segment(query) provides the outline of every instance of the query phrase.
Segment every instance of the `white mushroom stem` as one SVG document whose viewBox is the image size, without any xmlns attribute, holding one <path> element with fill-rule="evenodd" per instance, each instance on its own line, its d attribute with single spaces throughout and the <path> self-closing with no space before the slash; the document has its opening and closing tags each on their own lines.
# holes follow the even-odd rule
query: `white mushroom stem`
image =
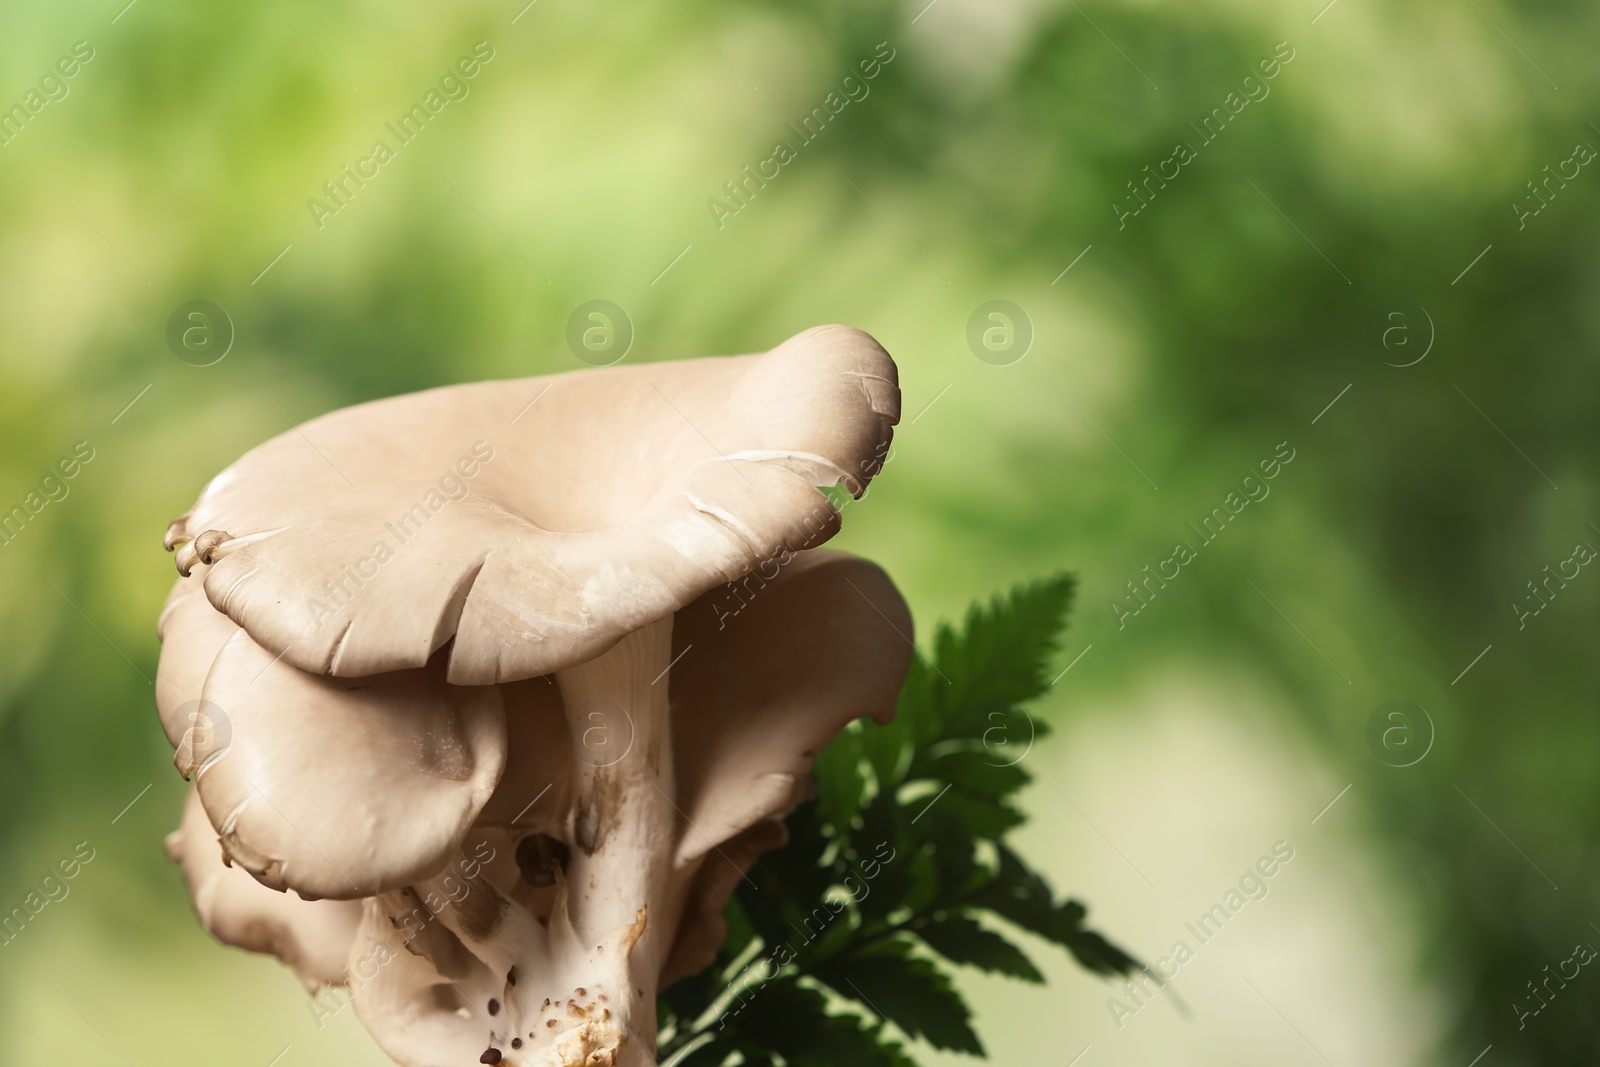
<svg viewBox="0 0 1600 1067">
<path fill-rule="evenodd" d="M 466 1011 L 487 1030 L 487 1048 L 500 1052 L 503 1062 L 522 1067 L 654 1067 L 655 969 L 643 974 L 632 952 L 645 925 L 642 912 L 635 923 L 615 929 L 598 945 L 579 941 L 567 917 L 566 883 L 558 874 L 558 898 L 547 928 L 480 877 L 463 879 L 447 887 L 445 878 L 418 884 L 418 899 L 440 899 L 441 890 L 452 888 L 456 898 L 433 916 L 502 981 L 500 999 L 467 1004 Z M 427 955 L 438 946 L 419 936 L 413 943 L 414 951 Z M 627 994 L 630 987 L 642 990 L 646 999 L 640 1016 L 639 997 Z M 432 959 L 442 975 L 450 969 L 448 959 Z M 471 993 L 458 987 L 457 993 L 470 999 Z"/>
<path fill-rule="evenodd" d="M 591 661 L 557 672 L 577 762 L 572 811 L 572 855 L 567 873 L 573 926 L 581 939 L 593 944 L 615 927 L 633 923 L 638 908 L 651 904 L 652 888 L 664 885 L 672 853 L 661 846 L 675 837 L 676 819 L 666 671 L 670 662 L 672 620 L 671 616 L 626 635 L 612 649 Z M 650 928 L 670 931 L 671 921 L 652 914 Z M 647 944 L 661 939 L 647 930 Z"/>
<path fill-rule="evenodd" d="M 678 828 L 667 697 L 672 617 L 633 631 L 598 658 L 557 673 L 571 733 L 576 766 L 569 832 L 572 850 L 546 927 L 479 876 L 455 883 L 451 900 L 436 915 L 475 955 L 499 975 L 516 974 L 490 1017 L 496 1048 L 509 1063 L 553 1067 L 647 1067 L 654 1064 L 657 984 L 692 878 L 672 867 Z M 451 887 L 443 877 L 416 886 L 420 896 L 443 899 Z"/>
<path fill-rule="evenodd" d="M 557 672 L 577 762 L 573 796 L 568 911 L 579 942 L 592 947 L 615 939 L 617 931 L 633 926 L 643 916 L 644 928 L 628 959 L 631 988 L 618 989 L 635 1040 L 654 1048 L 656 982 L 682 907 L 680 883 L 675 899 L 667 899 L 671 880 L 673 848 L 663 846 L 676 840 L 678 822 L 668 703 L 668 671 L 671 660 L 672 616 L 632 631 L 607 652 L 588 662 Z"/>
</svg>

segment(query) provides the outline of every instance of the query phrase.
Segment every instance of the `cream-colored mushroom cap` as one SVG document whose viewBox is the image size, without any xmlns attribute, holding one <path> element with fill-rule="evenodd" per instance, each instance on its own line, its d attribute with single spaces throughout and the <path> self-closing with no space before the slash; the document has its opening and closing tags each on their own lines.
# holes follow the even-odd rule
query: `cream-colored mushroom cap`
<svg viewBox="0 0 1600 1067">
<path fill-rule="evenodd" d="M 765 354 L 610 368 L 518 381 L 463 384 L 364 404 L 319 417 L 254 449 L 214 479 L 168 536 L 183 570 L 197 562 L 212 563 L 203 581 L 208 598 L 272 655 L 307 672 L 350 677 L 421 667 L 448 641 L 448 681 L 481 685 L 546 674 L 595 657 L 622 636 L 677 610 L 714 586 L 737 579 L 780 550 L 814 547 L 836 532 L 839 516 L 812 487 L 841 485 L 858 495 L 882 464 L 900 407 L 895 365 L 870 336 L 846 326 L 808 329 Z"/>
<path fill-rule="evenodd" d="M 293 888 L 303 897 L 353 899 L 410 884 L 440 872 L 499 782 L 506 751 L 504 713 L 498 687 L 456 687 L 444 683 L 440 666 L 353 680 L 314 676 L 282 664 L 241 630 L 225 643 L 206 678 L 202 699 L 226 713 L 232 736 L 226 754 L 203 765 L 196 774 L 198 792 L 230 858 L 273 889 Z"/>
<path fill-rule="evenodd" d="M 730 618 L 724 598 L 707 596 L 677 614 L 673 647 L 688 649 L 673 674 L 674 749 L 685 828 L 675 858 L 681 868 L 702 859 L 663 978 L 663 983 L 709 966 L 727 933 L 722 906 L 760 853 L 783 845 L 787 837 L 777 819 L 808 795 L 813 758 L 855 717 L 889 723 L 914 649 L 911 612 L 886 573 L 871 562 L 835 552 L 810 550 L 780 568 L 772 580 L 758 580 L 741 590 L 750 601 Z"/>
<path fill-rule="evenodd" d="M 344 985 L 346 961 L 361 918 L 362 904 L 348 901 L 308 901 L 264 887 L 242 869 L 226 865 L 220 843 L 193 789 L 186 796 L 181 825 L 167 839 L 168 857 L 180 865 L 194 908 L 204 928 L 225 944 L 273 955 L 293 969 L 310 992 L 323 985 Z"/>
<path fill-rule="evenodd" d="M 163 645 L 156 680 L 158 708 L 180 772 L 198 783 L 194 794 L 203 805 L 229 859 L 273 890 L 293 889 L 306 899 L 363 897 L 435 874 L 444 866 L 496 787 L 506 759 L 506 730 L 498 687 L 451 687 L 442 681 L 442 666 L 395 673 L 361 683 L 306 674 L 274 658 L 208 602 L 196 576 L 177 581 L 157 626 Z"/>
</svg>

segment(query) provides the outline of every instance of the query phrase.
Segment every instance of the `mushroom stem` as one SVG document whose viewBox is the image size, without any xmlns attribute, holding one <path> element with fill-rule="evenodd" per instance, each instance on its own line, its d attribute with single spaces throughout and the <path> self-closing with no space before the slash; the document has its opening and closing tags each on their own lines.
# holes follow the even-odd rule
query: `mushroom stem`
<svg viewBox="0 0 1600 1067">
<path fill-rule="evenodd" d="M 505 1059 L 532 1067 L 654 1067 L 657 984 L 675 933 L 693 871 L 673 870 L 678 827 L 668 705 L 672 617 L 633 631 L 598 658 L 557 673 L 577 763 L 568 828 L 572 846 L 564 873 L 558 864 L 551 871 L 557 894 L 548 922 L 539 920 L 481 876 L 427 879 L 416 886 L 418 898 L 446 902 L 433 915 L 493 974 L 507 976 L 493 1011 L 482 1008 L 497 1041 L 517 1037 L 523 1044 Z M 415 946 L 448 966 L 450 939 L 438 938 Z"/>
<path fill-rule="evenodd" d="M 682 907 L 682 889 L 671 876 L 673 850 L 661 846 L 676 839 L 678 829 L 668 703 L 668 672 L 671 662 L 672 616 L 633 631 L 596 659 L 557 672 L 577 761 L 571 816 L 573 849 L 566 876 L 569 888 L 568 909 L 574 931 L 583 946 L 596 946 L 616 939 L 618 931 L 644 923 L 627 955 L 628 987 L 611 991 L 622 1005 L 634 1040 L 654 1048 L 656 982 Z"/>
<path fill-rule="evenodd" d="M 678 822 L 667 697 L 667 671 L 672 663 L 672 615 L 631 632 L 603 655 L 556 673 L 576 762 L 570 820 L 571 852 L 547 929 L 530 928 L 512 938 L 518 949 L 487 961 L 498 972 L 519 964 L 543 984 L 506 985 L 506 1006 L 517 1029 L 529 1034 L 522 1061 L 588 1067 L 638 1067 L 653 1063 L 656 1040 L 656 985 L 683 907 L 684 879 L 671 877 Z M 463 914 L 445 917 L 463 928 L 495 925 Z M 518 912 L 506 919 L 530 925 Z"/>
<path fill-rule="evenodd" d="M 605 1003 L 622 1004 L 624 988 L 648 980 L 649 1022 L 654 1023 L 655 975 L 643 976 L 632 970 L 630 952 L 644 922 L 616 930 L 598 946 L 580 943 L 567 920 L 565 881 L 557 874 L 558 900 L 547 927 L 518 907 L 480 875 L 453 884 L 457 897 L 433 915 L 492 974 L 505 977 L 491 993 L 498 1005 L 490 1010 L 487 999 L 468 1010 L 477 1020 L 489 1026 L 491 1040 L 503 1045 L 514 1037 L 524 1043 L 510 1060 L 524 1067 L 653 1067 L 653 1031 L 647 1034 L 624 1011 L 614 1016 Z M 441 975 L 452 973 L 449 957 L 450 938 L 435 936 L 431 941 L 418 937 L 415 952 L 433 959 Z M 415 887 L 420 898 L 440 900 L 447 880 L 435 878 Z M 537 979 L 511 982 L 512 970 Z"/>
<path fill-rule="evenodd" d="M 557 672 L 577 761 L 571 818 L 574 849 L 568 871 L 572 923 L 581 941 L 594 945 L 611 929 L 633 923 L 638 909 L 649 904 L 652 888 L 664 885 L 671 858 L 660 846 L 675 837 L 676 819 L 666 671 L 671 660 L 671 616 L 630 633 L 606 653 L 583 664 Z M 651 926 L 670 928 L 670 923 L 653 914 Z M 659 940 L 646 934 L 647 943 Z"/>
</svg>

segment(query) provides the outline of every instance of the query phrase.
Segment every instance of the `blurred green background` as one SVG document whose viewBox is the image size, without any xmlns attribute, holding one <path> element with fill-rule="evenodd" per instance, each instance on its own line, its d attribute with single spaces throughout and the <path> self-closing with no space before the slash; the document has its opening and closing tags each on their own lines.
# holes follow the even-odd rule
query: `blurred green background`
<svg viewBox="0 0 1600 1067">
<path fill-rule="evenodd" d="M 1037 778 L 1020 847 L 1117 942 L 1154 959 L 1279 839 L 1297 856 L 1151 1006 L 1116 1026 L 1107 985 L 1053 954 L 1048 988 L 968 977 L 978 1028 L 999 1063 L 1572 1064 L 1600 1059 L 1600 977 L 1583 970 L 1535 1016 L 1531 991 L 1583 940 L 1600 946 L 1598 572 L 1529 591 L 1585 543 L 1597 547 L 1597 175 L 1574 147 L 1600 145 L 1595 7 L 1566 0 L 1172 2 L 677 0 L 209 5 L 11 4 L 0 16 L 0 104 L 20 103 L 80 40 L 93 52 L 0 150 L 0 509 L 17 504 L 82 440 L 94 457 L 0 552 L 0 911 L 10 911 L 81 841 L 95 858 L 0 955 L 0 1063 L 372 1065 L 383 1061 L 349 1011 L 319 1027 L 287 970 L 209 941 L 161 847 L 183 795 L 153 708 L 156 615 L 174 574 L 160 536 L 212 475 L 255 443 L 336 406 L 439 384 L 576 369 L 565 323 L 579 303 L 607 298 L 632 317 L 634 362 L 766 349 L 808 325 L 843 321 L 873 332 L 900 363 L 906 410 L 891 463 L 865 500 L 847 508 L 840 546 L 879 559 L 906 591 L 922 630 L 1008 583 L 1064 568 L 1081 576 L 1080 602 L 1046 714 L 1058 732 L 1026 758 Z M 494 51 L 476 78 L 319 228 L 307 205 L 480 40 Z M 195 368 L 168 350 L 167 318 L 195 298 L 224 307 L 237 334 L 221 362 Z M 995 298 L 1023 308 L 1034 337 L 1024 359 L 997 367 L 968 348 L 968 318 Z M 1210 544 L 1189 530 L 1284 441 L 1296 457 Z M 1421 762 L 1391 767 L 1366 740 L 1373 710 L 1397 698 L 1427 709 L 1410 740 Z M 789 131 L 883 43 L 894 57 L 809 144 Z M 781 140 L 797 157 L 720 227 L 707 202 Z M 1294 56 L 1209 144 L 1193 130 L 1282 42 Z M 1133 618 L 1109 606 L 1183 539 L 1198 555 Z M 1181 141 L 1198 153 L 1121 228 L 1115 208 Z"/>
</svg>

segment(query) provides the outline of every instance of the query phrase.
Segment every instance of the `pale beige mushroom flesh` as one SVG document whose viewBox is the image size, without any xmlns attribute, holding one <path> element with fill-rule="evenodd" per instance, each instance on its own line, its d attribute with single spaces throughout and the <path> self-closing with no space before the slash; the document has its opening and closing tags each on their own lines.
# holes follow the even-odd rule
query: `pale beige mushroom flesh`
<svg viewBox="0 0 1600 1067">
<path fill-rule="evenodd" d="M 761 852 L 784 843 L 781 815 L 805 796 L 812 757 L 853 717 L 889 720 L 912 650 L 910 613 L 885 573 L 861 559 L 813 550 L 839 529 L 839 514 L 817 487 L 840 486 L 859 497 L 885 460 L 900 404 L 894 363 L 867 334 L 836 325 L 808 330 L 766 353 L 447 387 L 332 412 L 254 449 L 216 477 L 166 537 L 182 575 L 163 613 L 158 705 L 180 769 L 197 784 L 174 844 L 206 925 L 227 942 L 278 953 L 309 981 L 348 981 L 358 1015 L 392 1059 L 415 1067 L 504 1062 L 550 1067 L 654 1064 L 656 993 L 663 983 L 706 967 L 725 937 L 721 908 Z M 280 937 L 248 944 L 205 917 L 195 869 L 214 840 L 230 886 L 248 871 L 254 892 L 291 891 Z M 337 916 L 341 932 L 308 957 L 294 932 Z M 325 949 L 349 940 L 344 975 L 331 975 Z"/>
</svg>

